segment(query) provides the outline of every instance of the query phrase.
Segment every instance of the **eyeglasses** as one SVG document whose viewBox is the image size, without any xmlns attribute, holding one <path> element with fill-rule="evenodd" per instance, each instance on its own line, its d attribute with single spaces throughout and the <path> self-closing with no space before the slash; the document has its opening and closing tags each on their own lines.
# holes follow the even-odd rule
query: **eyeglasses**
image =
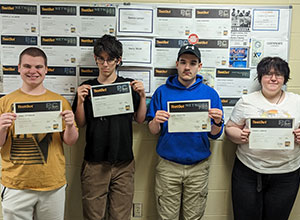
<svg viewBox="0 0 300 220">
<path fill-rule="evenodd" d="M 262 75 L 267 78 L 272 78 L 273 76 L 274 74 L 277 79 L 281 79 L 284 78 L 284 75 L 279 72 L 269 72 L 265 74 Z"/>
<path fill-rule="evenodd" d="M 111 59 L 111 58 L 107 60 L 104 59 L 100 57 L 96 57 L 97 64 L 98 63 L 102 65 L 106 62 L 108 63 L 106 64 L 112 65 L 116 62 L 116 58 Z"/>
</svg>

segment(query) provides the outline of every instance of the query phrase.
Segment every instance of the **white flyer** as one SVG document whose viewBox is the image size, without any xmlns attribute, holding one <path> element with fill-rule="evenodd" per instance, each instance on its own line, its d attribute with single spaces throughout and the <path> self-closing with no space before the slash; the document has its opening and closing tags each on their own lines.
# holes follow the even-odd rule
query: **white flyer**
<svg viewBox="0 0 300 220">
<path fill-rule="evenodd" d="M 211 132 L 211 120 L 208 115 L 208 112 L 210 108 L 210 100 L 192 100 L 190 101 L 173 101 L 167 103 L 168 107 L 168 111 L 170 115 L 168 122 L 168 133 L 179 132 Z"/>
<path fill-rule="evenodd" d="M 62 118 L 61 114 L 62 108 L 62 104 L 61 100 L 55 100 L 53 101 L 29 102 L 22 102 L 14 103 L 14 111 L 17 115 L 15 122 L 15 134 L 36 134 L 43 133 L 62 132 Z"/>
<path fill-rule="evenodd" d="M 294 149 L 294 136 L 293 132 L 294 128 L 294 118 L 250 118 L 249 121 L 250 134 L 249 137 L 249 149 L 266 150 L 290 150 Z"/>
<path fill-rule="evenodd" d="M 93 112 L 94 117 L 98 117 L 114 115 L 132 113 L 134 112 L 134 109 L 132 97 L 132 92 L 130 82 L 125 82 L 121 83 L 118 83 L 103 85 L 92 86 L 91 91 L 91 97 Z"/>
</svg>

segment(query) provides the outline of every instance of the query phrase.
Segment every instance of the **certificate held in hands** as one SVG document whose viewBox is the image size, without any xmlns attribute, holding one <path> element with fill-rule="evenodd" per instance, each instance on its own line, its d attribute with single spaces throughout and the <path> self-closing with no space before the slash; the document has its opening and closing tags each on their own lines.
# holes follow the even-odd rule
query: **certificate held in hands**
<svg viewBox="0 0 300 220">
<path fill-rule="evenodd" d="M 126 82 L 122 83 L 118 83 L 103 85 L 91 86 L 91 99 L 93 111 L 93 117 L 100 117 L 114 115 L 132 113 L 134 112 L 132 96 L 132 92 L 130 82 Z"/>
<path fill-rule="evenodd" d="M 192 101 L 180 101 L 168 102 L 168 111 L 170 115 L 168 122 L 168 132 L 172 133 L 173 132 L 211 132 L 211 120 L 208 115 L 208 112 L 210 108 L 210 100 L 194 100 Z"/>
<path fill-rule="evenodd" d="M 31 102 L 22 102 L 14 103 L 14 111 L 17 115 L 15 122 L 15 134 L 36 134 L 43 133 L 62 132 L 62 117 L 60 114 L 62 110 L 62 102 L 59 100 L 55 101 L 51 101 Z"/>
<path fill-rule="evenodd" d="M 294 118 L 251 118 L 249 122 L 250 133 L 249 138 L 249 148 L 251 149 L 268 150 L 266 149 L 273 150 L 279 150 L 294 149 L 294 137 L 293 133 L 294 125 Z"/>
</svg>

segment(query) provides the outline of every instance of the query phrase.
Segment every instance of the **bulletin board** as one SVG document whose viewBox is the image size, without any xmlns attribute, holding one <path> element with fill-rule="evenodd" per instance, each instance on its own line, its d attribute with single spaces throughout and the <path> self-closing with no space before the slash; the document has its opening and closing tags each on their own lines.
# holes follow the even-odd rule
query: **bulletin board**
<svg viewBox="0 0 300 220">
<path fill-rule="evenodd" d="M 203 67 L 200 72 L 205 83 L 216 89 L 222 99 L 226 118 L 226 111 L 230 111 L 240 97 L 257 89 L 257 83 L 255 82 L 256 66 L 263 57 L 270 56 L 278 56 L 288 61 L 292 6 L 223 5 L 179 4 L 95 3 L 78 2 L 74 3 L 31 3 L 11 1 L 0 1 L 0 28 L 1 38 L 0 61 L 0 94 L 6 94 L 21 86 L 21 81 L 17 69 L 19 53 L 25 48 L 31 46 L 37 46 L 44 50 L 48 57 L 48 72 L 45 82 L 45 86 L 52 91 L 62 94 L 70 100 L 74 97 L 77 86 L 84 81 L 98 76 L 98 70 L 93 55 L 93 42 L 104 34 L 114 35 L 123 43 L 123 64 L 118 70 L 118 75 L 143 81 L 147 96 L 151 97 L 156 88 L 165 83 L 168 76 L 177 73 L 175 65 L 179 48 L 185 44 L 192 43 L 198 46 L 201 52 Z"/>
</svg>

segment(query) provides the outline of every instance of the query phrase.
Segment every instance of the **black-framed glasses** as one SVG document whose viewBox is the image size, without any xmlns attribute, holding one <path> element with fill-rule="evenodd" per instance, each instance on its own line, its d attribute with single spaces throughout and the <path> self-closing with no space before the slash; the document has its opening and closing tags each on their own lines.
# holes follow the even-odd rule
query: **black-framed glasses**
<svg viewBox="0 0 300 220">
<path fill-rule="evenodd" d="M 284 78 L 284 75 L 277 71 L 275 72 L 271 71 L 273 72 L 269 72 L 262 75 L 265 76 L 267 78 L 272 78 L 274 74 L 276 78 L 279 79 Z"/>
<path fill-rule="evenodd" d="M 107 64 L 111 65 L 116 64 L 114 63 L 118 60 L 115 58 L 110 59 L 112 58 L 110 58 L 106 60 L 100 57 L 96 57 L 97 64 L 98 63 L 102 65 L 106 62 L 107 62 Z"/>
</svg>

